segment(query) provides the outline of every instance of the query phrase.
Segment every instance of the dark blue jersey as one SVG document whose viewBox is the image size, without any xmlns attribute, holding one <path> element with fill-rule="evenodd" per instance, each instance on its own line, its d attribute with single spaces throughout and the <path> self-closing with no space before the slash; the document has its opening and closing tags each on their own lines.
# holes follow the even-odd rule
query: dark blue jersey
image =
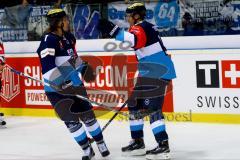
<svg viewBox="0 0 240 160">
<path fill-rule="evenodd" d="M 128 41 L 132 44 L 132 48 L 134 49 L 139 62 L 138 69 L 140 73 L 140 76 L 155 78 L 172 79 L 176 77 L 174 66 L 171 59 L 170 58 L 166 53 L 166 48 L 165 48 L 161 39 L 159 35 L 159 33 L 154 25 L 146 21 L 143 21 L 139 23 L 130 27 L 129 31 L 120 30 L 117 35 L 115 39 L 122 41 Z"/>
<path fill-rule="evenodd" d="M 39 47 L 37 51 L 37 52 L 39 56 L 42 67 L 42 72 L 44 80 L 44 87 L 45 91 L 50 92 L 54 92 L 55 90 L 49 85 L 51 84 L 55 85 L 59 85 L 64 82 L 64 81 L 69 80 L 73 81 L 74 85 L 81 85 L 82 83 L 79 76 L 79 72 L 81 67 L 82 61 L 77 55 L 75 48 L 76 39 L 74 37 L 71 33 L 67 33 L 62 37 L 59 36 L 53 33 L 47 33 L 42 39 Z M 72 61 L 74 58 L 75 60 L 73 65 Z"/>
</svg>

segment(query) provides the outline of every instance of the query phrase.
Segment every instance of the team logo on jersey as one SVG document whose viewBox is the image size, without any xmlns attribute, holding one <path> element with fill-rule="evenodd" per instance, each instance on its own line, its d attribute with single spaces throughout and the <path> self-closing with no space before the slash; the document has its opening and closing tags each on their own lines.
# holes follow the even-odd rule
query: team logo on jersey
<svg viewBox="0 0 240 160">
<path fill-rule="evenodd" d="M 74 56 L 75 55 L 73 49 L 68 49 L 67 52 L 70 56 Z"/>
<path fill-rule="evenodd" d="M 47 48 L 45 49 L 40 52 L 41 58 L 43 58 L 49 55 L 51 56 L 55 56 L 55 49 L 53 48 Z"/>
<path fill-rule="evenodd" d="M 5 66 L 2 73 L 2 84 L 1 97 L 8 102 L 10 101 L 19 94 L 20 94 L 20 84 L 19 75 L 17 75 L 10 71 L 10 67 L 7 65 L 5 65 Z"/>
</svg>

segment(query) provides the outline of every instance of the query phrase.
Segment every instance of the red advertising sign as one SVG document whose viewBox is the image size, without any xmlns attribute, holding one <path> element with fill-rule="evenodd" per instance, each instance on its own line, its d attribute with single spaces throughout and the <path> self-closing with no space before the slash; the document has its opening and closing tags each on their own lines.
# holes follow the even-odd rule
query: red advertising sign
<svg viewBox="0 0 240 160">
<path fill-rule="evenodd" d="M 97 76 L 95 81 L 91 83 L 84 83 L 88 91 L 89 98 L 94 101 L 113 107 L 120 107 L 127 99 L 134 85 L 134 78 L 136 75 L 137 62 L 134 55 L 128 55 L 128 56 L 121 54 L 122 55 L 108 56 L 85 56 L 81 59 L 88 61 L 95 70 L 96 70 Z M 42 79 L 40 63 L 38 57 L 25 57 L 21 58 L 11 57 L 7 59 L 7 64 L 3 71 L 2 81 L 3 85 L 1 96 L 2 98 L 2 107 L 7 108 L 25 108 L 46 109 L 50 109 L 52 108 L 44 92 L 43 87 L 40 83 L 30 79 L 25 78 L 15 74 L 10 71 L 10 66 L 15 69 L 25 74 L 33 77 L 38 79 Z M 163 111 L 168 112 L 173 112 L 172 84 L 168 89 L 167 95 L 164 103 L 164 107 Z M 101 108 L 96 107 L 97 110 Z"/>
</svg>

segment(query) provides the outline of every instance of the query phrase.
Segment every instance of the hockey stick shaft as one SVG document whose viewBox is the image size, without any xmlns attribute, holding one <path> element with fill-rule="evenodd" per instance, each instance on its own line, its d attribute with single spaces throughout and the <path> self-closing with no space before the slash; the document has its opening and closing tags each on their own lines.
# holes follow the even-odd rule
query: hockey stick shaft
<svg viewBox="0 0 240 160">
<path fill-rule="evenodd" d="M 129 117 L 129 114 L 124 113 L 117 111 L 119 110 L 114 109 L 111 107 L 105 105 L 101 103 L 100 103 L 90 100 L 87 98 L 83 96 L 79 95 L 74 95 L 77 97 L 83 100 L 89 101 L 88 102 L 96 105 L 109 110 L 122 115 L 125 116 Z"/>
<path fill-rule="evenodd" d="M 115 111 L 114 109 L 114 111 L 115 113 L 109 121 L 103 126 L 102 131 L 103 132 L 115 118 L 115 117 L 122 112 L 120 112 L 127 104 L 127 100 L 119 109 Z M 29 79 L 39 82 L 43 84 L 45 83 L 43 81 L 27 75 L 23 73 L 12 68 L 10 68 L 10 71 L 14 73 Z M 105 108 L 106 108 L 106 106 L 105 106 L 102 104 L 92 101 L 85 97 L 78 95 L 75 96 L 81 99 L 85 100 L 91 103 L 94 103 Z M 94 139 L 92 138 L 88 138 L 91 143 L 95 142 L 94 141 Z M 129 116 L 126 114 L 124 114 L 124 116 Z M 109 109 L 111 107 L 107 107 Z M 112 111 L 113 111 L 112 107 L 111 110 Z"/>
<path fill-rule="evenodd" d="M 10 71 L 16 74 L 24 77 L 30 79 L 41 83 L 43 84 L 45 83 L 41 80 L 27 75 L 22 72 L 16 70 L 12 68 L 10 68 Z"/>
<path fill-rule="evenodd" d="M 125 102 L 119 110 L 114 109 L 111 107 L 105 105 L 101 103 L 99 103 L 89 99 L 86 97 L 79 95 L 75 95 L 76 97 L 89 102 L 90 103 L 94 104 L 101 107 L 109 110 L 113 112 L 115 112 L 116 116 L 114 115 L 115 116 L 114 119 L 118 114 L 131 118 L 129 119 L 134 118 L 134 116 L 145 116 L 152 115 L 158 112 L 159 111 L 155 111 L 151 113 L 152 112 L 148 113 L 145 113 L 137 115 L 133 115 L 133 117 L 132 118 L 129 114 L 121 112 L 119 112 L 123 109 L 121 108 L 127 104 L 127 101 Z M 26 78 L 28 78 L 34 80 L 43 84 L 45 83 L 41 80 L 30 76 L 23 73 L 12 68 L 11 67 L 11 71 L 17 74 Z M 55 85 L 57 84 L 51 84 L 49 85 L 56 87 L 54 88 L 59 88 L 59 87 Z"/>
<path fill-rule="evenodd" d="M 102 131 L 104 131 L 108 126 L 115 118 L 123 108 L 127 105 L 127 101 L 117 110 L 119 111 L 115 113 L 107 123 L 103 126 Z"/>
<path fill-rule="evenodd" d="M 131 118 L 129 114 L 123 113 L 121 111 L 127 104 L 128 101 L 127 101 L 117 110 L 114 109 L 105 105 L 91 100 L 83 96 L 79 95 L 74 95 L 77 97 L 83 100 L 85 100 L 89 102 L 90 103 L 92 103 L 115 112 L 115 113 L 110 120 L 106 123 L 102 129 L 102 133 L 104 131 L 115 118 L 118 114 L 120 114 L 127 117 Z M 34 80 L 43 84 L 45 83 L 43 81 L 33 77 L 26 75 L 23 73 L 12 68 L 11 67 L 11 71 L 17 74 L 26 78 L 28 78 Z M 156 113 L 157 112 L 158 112 L 157 110 L 156 112 L 154 112 L 150 114 L 144 114 L 140 116 L 149 115 Z M 93 139 L 89 138 L 88 138 L 91 143 L 94 141 Z M 58 88 L 58 86 L 55 87 Z"/>
<path fill-rule="evenodd" d="M 79 95 L 75 95 L 76 97 L 89 102 L 90 103 L 94 104 L 101 107 L 109 110 L 121 115 L 129 117 L 129 114 L 120 112 L 119 111 L 114 109 L 111 107 L 105 105 L 101 103 L 96 102 L 91 100 L 86 97 Z M 10 71 L 23 77 L 39 82 L 43 84 L 45 83 L 41 80 L 30 76 L 25 74 L 24 73 L 19 71 L 12 68 L 10 68 Z M 59 88 L 59 87 L 55 85 L 57 84 L 51 84 L 49 85 L 56 87 L 54 88 Z"/>
</svg>

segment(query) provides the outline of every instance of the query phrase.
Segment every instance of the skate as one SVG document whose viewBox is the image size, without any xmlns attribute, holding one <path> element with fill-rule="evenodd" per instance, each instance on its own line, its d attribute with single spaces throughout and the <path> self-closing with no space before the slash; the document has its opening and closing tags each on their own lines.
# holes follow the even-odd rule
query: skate
<svg viewBox="0 0 240 160">
<path fill-rule="evenodd" d="M 109 155 L 110 153 L 104 141 L 100 141 L 102 142 L 97 143 L 98 148 L 103 158 L 104 157 L 105 157 Z"/>
<path fill-rule="evenodd" d="M 146 159 L 149 160 L 170 160 L 170 151 L 169 147 L 168 140 L 166 140 L 161 142 L 160 142 L 158 146 L 155 148 L 146 152 Z"/>
<path fill-rule="evenodd" d="M 141 156 L 146 154 L 145 147 L 145 145 L 143 139 L 135 139 L 133 140 L 132 140 L 128 146 L 122 148 L 123 155 L 126 156 Z"/>
<path fill-rule="evenodd" d="M 89 146 L 84 152 L 84 156 L 82 156 L 82 160 L 93 160 L 91 159 L 95 156 L 95 152 L 94 152 L 92 147 L 91 146 L 90 144 Z"/>
<path fill-rule="evenodd" d="M 5 126 L 6 124 L 6 123 L 3 118 L 4 114 L 5 113 L 0 113 L 0 126 Z"/>
</svg>

